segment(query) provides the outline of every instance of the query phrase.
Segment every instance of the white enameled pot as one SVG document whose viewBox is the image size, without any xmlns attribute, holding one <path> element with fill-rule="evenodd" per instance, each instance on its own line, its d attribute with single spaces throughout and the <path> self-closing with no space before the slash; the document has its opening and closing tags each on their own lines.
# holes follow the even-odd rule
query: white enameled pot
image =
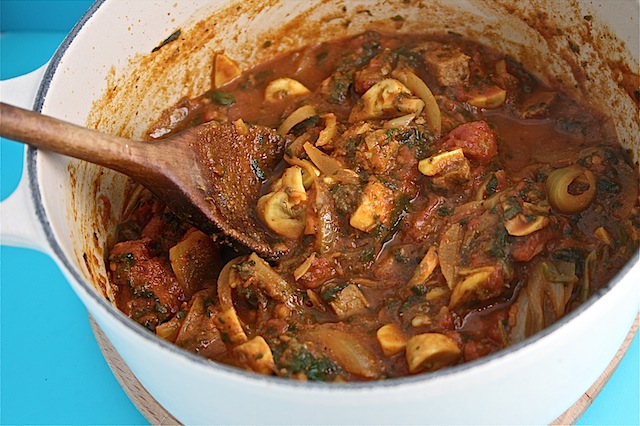
<svg viewBox="0 0 640 426">
<path fill-rule="evenodd" d="M 638 313 L 640 269 L 638 252 L 613 281 L 567 317 L 525 342 L 480 360 L 427 375 L 371 383 L 341 384 L 303 383 L 259 376 L 208 361 L 164 342 L 125 317 L 109 303 L 104 261 L 105 250 L 123 206 L 125 177 L 79 161 L 29 148 L 26 154 L 24 177 L 15 193 L 1 205 L 2 243 L 38 248 L 53 257 L 87 308 L 141 383 L 174 417 L 187 424 L 266 423 L 270 424 L 331 423 L 543 424 L 552 421 L 584 393 L 610 362 Z M 254 1 L 98 1 L 70 33 L 48 66 L 23 79 L 3 84 L 2 101 L 25 105 L 49 115 L 127 137 L 138 138 L 160 111 L 184 96 L 195 96 L 208 88 L 214 52 L 224 52 L 245 67 L 287 49 L 372 28 L 399 31 L 451 31 L 471 37 L 510 54 L 554 87 L 562 87 L 610 116 L 624 145 L 631 150 L 637 164 L 640 128 L 637 106 L 619 84 L 625 69 L 638 72 L 640 2 L 636 0 L 566 1 L 394 0 Z M 180 37 L 152 53 L 155 47 L 179 29 Z"/>
</svg>

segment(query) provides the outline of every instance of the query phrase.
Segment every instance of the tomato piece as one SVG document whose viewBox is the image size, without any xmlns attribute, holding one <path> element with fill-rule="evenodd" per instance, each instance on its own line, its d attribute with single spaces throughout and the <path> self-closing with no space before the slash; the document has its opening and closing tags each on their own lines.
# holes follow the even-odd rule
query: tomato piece
<svg viewBox="0 0 640 426">
<path fill-rule="evenodd" d="M 445 149 L 449 150 L 457 148 L 462 148 L 464 155 L 477 163 L 484 165 L 488 164 L 497 154 L 497 142 L 495 133 L 490 129 L 489 124 L 485 121 L 476 121 L 463 124 L 455 128 L 445 137 L 444 144 Z"/>
</svg>

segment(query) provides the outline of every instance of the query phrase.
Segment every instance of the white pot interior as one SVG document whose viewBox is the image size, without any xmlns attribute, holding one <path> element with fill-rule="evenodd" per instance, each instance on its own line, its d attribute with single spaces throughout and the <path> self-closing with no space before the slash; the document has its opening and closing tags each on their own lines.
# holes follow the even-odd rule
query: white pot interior
<svg viewBox="0 0 640 426">
<path fill-rule="evenodd" d="M 555 88 L 562 87 L 571 94 L 581 98 L 613 119 L 621 141 L 633 154 L 634 162 L 638 162 L 640 125 L 637 105 L 617 82 L 624 66 L 638 74 L 638 2 L 620 2 L 616 8 L 609 7 L 609 2 L 505 1 L 486 2 L 477 0 L 439 1 L 290 1 L 278 2 L 274 0 L 214 2 L 192 1 L 168 2 L 154 1 L 120 3 L 107 1 L 93 7 L 93 14 L 63 47 L 49 71 L 40 101 L 43 113 L 124 137 L 139 138 L 164 109 L 186 96 L 196 96 L 209 88 L 213 54 L 223 52 L 244 66 L 249 66 L 280 52 L 312 43 L 373 29 L 408 32 L 436 32 L 451 31 L 473 38 L 509 54 Z M 123 207 L 126 178 L 111 171 L 51 154 L 39 153 L 37 167 L 40 196 L 50 224 L 50 230 L 68 264 L 103 297 L 109 296 L 104 262 L 106 246 L 113 235 Z M 181 34 L 177 39 L 152 54 L 151 50 L 180 28 Z M 568 49 L 569 42 L 580 46 L 579 53 Z M 623 43 L 613 37 L 612 29 L 618 34 Z M 397 15 L 404 18 L 399 25 Z M 604 24 L 616 22 L 609 28 Z M 637 252 L 633 262 L 638 263 Z"/>
</svg>

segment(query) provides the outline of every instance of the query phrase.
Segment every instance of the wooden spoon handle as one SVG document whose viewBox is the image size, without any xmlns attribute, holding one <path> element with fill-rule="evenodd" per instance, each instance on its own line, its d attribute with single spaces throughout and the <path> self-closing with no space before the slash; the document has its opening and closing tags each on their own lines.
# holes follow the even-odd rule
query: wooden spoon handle
<svg viewBox="0 0 640 426">
<path fill-rule="evenodd" d="M 146 169 L 152 144 L 139 143 L 86 128 L 51 117 L 0 102 L 0 136 L 31 145 L 38 148 L 51 151 L 87 161 L 128 174 L 142 166 Z"/>
</svg>

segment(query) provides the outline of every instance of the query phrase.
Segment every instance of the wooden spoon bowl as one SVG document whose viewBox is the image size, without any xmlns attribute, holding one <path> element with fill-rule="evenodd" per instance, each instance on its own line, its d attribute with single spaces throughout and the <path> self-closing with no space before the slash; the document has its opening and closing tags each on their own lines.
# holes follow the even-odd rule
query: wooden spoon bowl
<svg viewBox="0 0 640 426">
<path fill-rule="evenodd" d="M 287 244 L 261 224 L 255 212 L 265 173 L 274 169 L 283 156 L 285 140 L 272 129 L 260 126 L 248 125 L 242 122 L 229 123 L 209 122 L 186 130 L 173 136 L 153 142 L 134 141 L 103 133 L 0 102 L 0 136 L 100 165 L 127 175 L 147 188 L 163 201 L 176 215 L 210 235 L 218 232 L 269 259 L 276 259 L 288 251 Z"/>
</svg>

